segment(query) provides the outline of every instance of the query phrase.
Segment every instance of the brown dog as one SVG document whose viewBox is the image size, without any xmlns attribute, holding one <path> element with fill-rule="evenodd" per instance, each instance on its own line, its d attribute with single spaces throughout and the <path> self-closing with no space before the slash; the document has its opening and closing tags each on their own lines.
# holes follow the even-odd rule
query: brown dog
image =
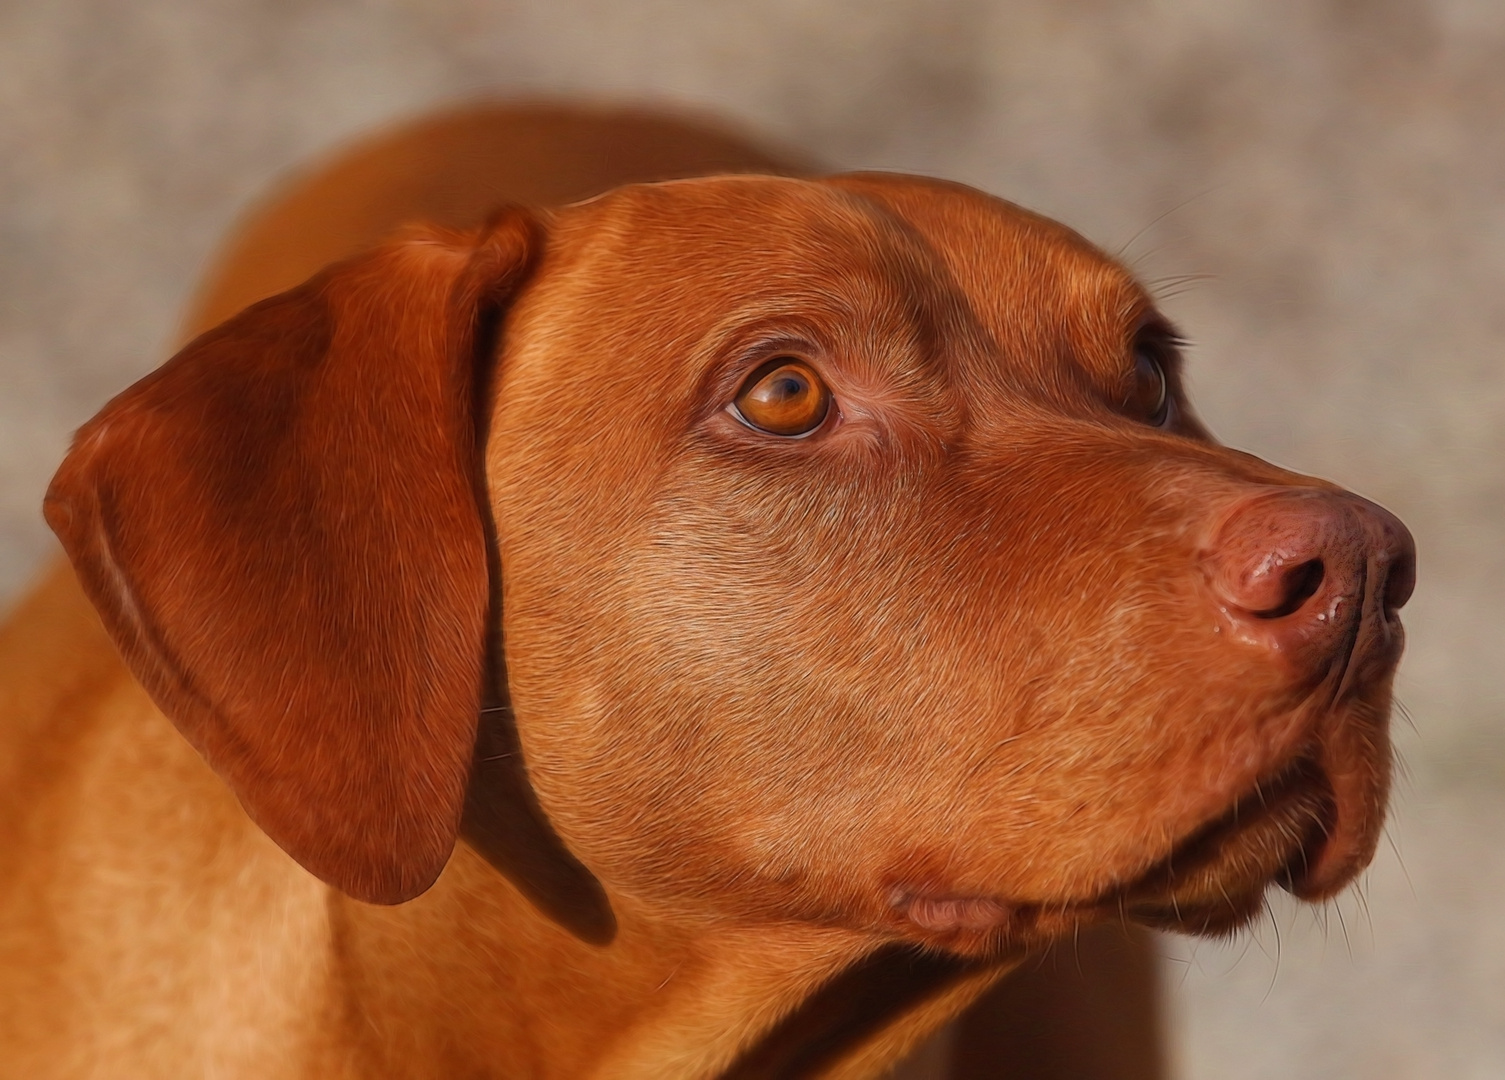
<svg viewBox="0 0 1505 1080">
<path fill-rule="evenodd" d="M 102 630 L 64 573 L 42 588 L 6 630 L 5 833 L 0 1031 L 14 1075 L 693 1078 L 876 1075 L 1035 947 L 1100 921 L 1222 932 L 1250 919 L 1272 879 L 1313 900 L 1340 890 L 1372 855 L 1389 783 L 1388 696 L 1415 559 L 1404 526 L 1370 502 L 1213 444 L 1182 396 L 1175 333 L 1126 271 L 1064 227 L 953 183 L 874 174 L 813 181 L 759 175 L 631 186 L 555 211 L 506 207 L 475 228 L 416 226 L 218 324 L 82 428 L 46 504 Z M 480 113 L 394 142 L 318 177 L 253 228 L 200 308 L 203 329 L 411 217 L 462 225 L 499 199 L 555 203 L 598 187 L 602 170 L 539 167 L 555 188 L 520 192 L 456 145 L 527 148 L 525 123 Z M 571 146 L 660 144 L 636 171 L 653 176 L 777 167 L 704 135 L 676 143 L 673 124 L 533 116 Z M 162 719 L 164 713 L 230 788 L 231 800 Z"/>
</svg>

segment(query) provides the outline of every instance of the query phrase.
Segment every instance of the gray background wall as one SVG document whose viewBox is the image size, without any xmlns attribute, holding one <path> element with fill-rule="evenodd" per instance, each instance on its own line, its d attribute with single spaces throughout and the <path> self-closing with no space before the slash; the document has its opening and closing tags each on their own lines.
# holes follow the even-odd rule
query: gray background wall
<svg viewBox="0 0 1505 1080">
<path fill-rule="evenodd" d="M 1232 944 L 1164 942 L 1177 1067 L 1184 1078 L 1502 1077 L 1505 1067 L 1505 377 L 1505 5 L 1495 0 L 626 0 L 308 0 L 0 0 L 0 601 L 9 602 L 54 549 L 36 509 L 70 431 L 115 391 L 164 359 L 178 311 L 212 247 L 239 211 L 282 171 L 384 122 L 478 95 L 538 95 L 673 104 L 712 112 L 840 167 L 900 168 L 961 179 L 1066 220 L 1112 251 L 1123 247 L 1144 276 L 1207 275 L 1165 299 L 1194 342 L 1192 383 L 1203 414 L 1227 442 L 1354 487 L 1398 511 L 1419 536 L 1422 585 L 1406 616 L 1413 638 L 1398 687 L 1413 722 L 1398 725 L 1409 777 L 1396 799 L 1391 837 L 1360 889 L 1318 914 L 1276 901 L 1268 921 Z"/>
</svg>

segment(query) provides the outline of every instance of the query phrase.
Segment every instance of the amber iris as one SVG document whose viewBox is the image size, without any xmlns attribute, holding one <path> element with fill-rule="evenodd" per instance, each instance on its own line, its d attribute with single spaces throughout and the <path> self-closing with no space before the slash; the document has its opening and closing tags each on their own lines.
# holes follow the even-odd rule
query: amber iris
<svg viewBox="0 0 1505 1080">
<path fill-rule="evenodd" d="M 1134 381 L 1126 404 L 1131 411 L 1151 424 L 1157 426 L 1164 424 L 1168 418 L 1170 404 L 1168 384 L 1163 365 L 1150 349 L 1141 346 L 1135 348 L 1135 364 Z"/>
<path fill-rule="evenodd" d="M 770 434 L 786 437 L 808 435 L 823 423 L 830 409 L 830 392 L 816 373 L 803 361 L 790 357 L 778 357 L 759 368 L 743 385 L 734 402 L 736 413 L 749 426 Z"/>
</svg>

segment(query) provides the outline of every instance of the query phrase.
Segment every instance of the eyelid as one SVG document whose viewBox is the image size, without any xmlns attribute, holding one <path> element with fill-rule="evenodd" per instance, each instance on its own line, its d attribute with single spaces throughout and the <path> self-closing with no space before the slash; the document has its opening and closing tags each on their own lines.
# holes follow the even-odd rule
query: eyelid
<svg viewBox="0 0 1505 1080">
<path fill-rule="evenodd" d="M 815 365 L 800 355 L 776 351 L 744 376 L 727 408 L 736 419 L 752 430 L 782 440 L 805 438 L 827 427 L 832 414 L 837 408 L 834 394 L 829 384 Z M 778 426 L 780 405 L 774 404 L 772 415 L 756 416 L 756 408 L 750 412 L 748 406 L 758 404 L 755 394 L 770 378 L 787 369 L 795 369 L 806 389 L 817 395 L 811 405 L 818 406 L 819 414 L 813 416 L 814 422 L 801 430 L 791 428 L 785 431 Z M 803 424 L 805 416 L 797 414 L 793 417 L 783 417 Z"/>
<path fill-rule="evenodd" d="M 1151 349 L 1170 373 L 1179 362 L 1181 350 L 1187 345 L 1186 339 L 1171 326 L 1158 318 L 1146 318 L 1130 337 L 1130 353 L 1142 347 Z"/>
<path fill-rule="evenodd" d="M 754 370 L 774 356 L 791 355 L 807 361 L 820 370 L 826 351 L 817 345 L 813 327 L 797 313 L 780 313 L 772 317 L 754 320 L 735 314 L 710 330 L 693 349 L 703 360 L 704 367 L 693 393 L 695 401 L 693 422 L 698 425 L 729 411 L 728 406 Z M 742 421 L 732 412 L 732 420 Z"/>
<path fill-rule="evenodd" d="M 756 370 L 776 357 L 788 356 L 809 364 L 818 371 L 824 352 L 807 335 L 779 328 L 731 339 L 720 350 L 721 358 L 711 369 L 710 393 L 723 401 L 730 400 Z"/>
<path fill-rule="evenodd" d="M 758 427 L 746 418 L 737 407 L 735 402 L 730 402 L 725 409 L 739 424 L 753 432 L 779 442 L 790 442 L 806 439 L 819 433 L 831 425 L 831 418 L 839 415 L 833 401 L 828 407 L 820 422 L 806 431 L 787 435 L 771 433 Z"/>
<path fill-rule="evenodd" d="M 1181 340 L 1171 328 L 1156 320 L 1147 320 L 1131 339 L 1129 358 L 1132 365 L 1127 372 L 1123 407 L 1133 412 L 1137 418 L 1158 428 L 1164 428 L 1170 424 L 1176 414 L 1175 403 L 1174 377 L 1179 359 L 1177 347 Z M 1141 361 L 1152 365 L 1158 378 L 1158 394 L 1153 408 L 1146 407 L 1146 403 L 1135 399 L 1140 391 Z"/>
</svg>

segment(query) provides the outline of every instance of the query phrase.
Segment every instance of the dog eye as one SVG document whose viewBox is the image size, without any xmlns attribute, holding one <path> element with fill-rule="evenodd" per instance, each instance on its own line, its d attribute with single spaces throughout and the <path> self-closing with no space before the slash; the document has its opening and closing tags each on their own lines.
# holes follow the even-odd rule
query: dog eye
<svg viewBox="0 0 1505 1080">
<path fill-rule="evenodd" d="M 1162 426 L 1167 421 L 1170 409 L 1170 400 L 1168 382 L 1163 365 L 1152 346 L 1137 343 L 1134 350 L 1135 364 L 1134 381 L 1125 404 L 1129 411 L 1154 426 Z"/>
<path fill-rule="evenodd" d="M 811 433 L 823 423 L 830 409 L 831 394 L 819 376 L 804 361 L 788 356 L 775 358 L 752 373 L 738 393 L 731 408 L 735 416 L 754 429 L 783 437 L 800 437 Z"/>
</svg>

